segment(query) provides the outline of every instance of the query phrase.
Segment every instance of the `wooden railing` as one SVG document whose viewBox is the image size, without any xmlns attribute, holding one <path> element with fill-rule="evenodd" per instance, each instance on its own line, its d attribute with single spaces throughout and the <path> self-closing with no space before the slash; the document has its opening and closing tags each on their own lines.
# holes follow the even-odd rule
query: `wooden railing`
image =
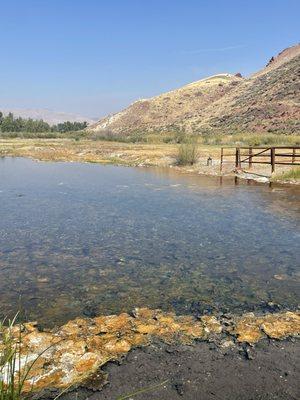
<svg viewBox="0 0 300 400">
<path fill-rule="evenodd" d="M 249 146 L 247 147 L 223 147 L 221 148 L 220 171 L 222 171 L 224 162 L 224 157 L 234 157 L 235 167 L 237 170 L 242 169 L 243 165 L 247 164 L 249 169 L 251 169 L 253 164 L 266 164 L 271 165 L 272 174 L 275 170 L 275 165 L 287 165 L 293 166 L 300 165 L 300 146 L 279 146 L 265 147 Z M 234 154 L 225 154 L 225 149 L 235 149 Z"/>
</svg>

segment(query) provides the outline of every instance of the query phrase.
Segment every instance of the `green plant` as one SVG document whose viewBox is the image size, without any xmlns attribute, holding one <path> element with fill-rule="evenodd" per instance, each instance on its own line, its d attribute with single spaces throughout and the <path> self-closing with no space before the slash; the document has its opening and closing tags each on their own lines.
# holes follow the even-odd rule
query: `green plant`
<svg viewBox="0 0 300 400">
<path fill-rule="evenodd" d="M 0 400 L 26 400 L 30 395 L 23 394 L 25 382 L 28 377 L 30 372 L 37 361 L 51 346 L 45 349 L 31 360 L 26 356 L 22 354 L 22 325 L 16 323 L 18 312 L 13 319 L 6 321 L 9 323 L 5 324 L 6 320 L 0 322 Z"/>
<path fill-rule="evenodd" d="M 295 167 L 288 171 L 284 172 L 280 174 L 276 174 L 272 179 L 272 181 L 285 180 L 300 180 L 300 167 Z"/>
<path fill-rule="evenodd" d="M 179 143 L 177 144 L 184 143 L 186 140 L 186 135 L 184 131 L 179 131 L 175 133 L 175 135 L 174 139 L 175 143 Z"/>
<path fill-rule="evenodd" d="M 22 372 L 22 365 L 24 362 L 21 355 L 21 328 L 17 334 L 17 338 L 14 334 L 15 323 L 17 315 L 10 322 L 9 320 L 7 326 L 4 325 L 5 321 L 0 323 L 1 348 L 0 353 L 0 400 L 17 400 L 22 398 L 21 395 L 25 380 L 28 374 L 26 371 Z"/>
<path fill-rule="evenodd" d="M 293 145 L 300 145 L 300 135 L 295 135 L 267 133 L 262 133 L 258 134 L 248 133 L 221 134 L 211 132 L 203 135 L 203 144 L 208 145 L 238 146 L 260 146 Z"/>
<path fill-rule="evenodd" d="M 138 390 L 134 392 L 117 398 L 117 400 L 122 400 L 129 399 L 137 395 L 151 391 L 164 385 L 169 381 L 167 380 L 164 381 L 158 384 L 145 388 Z"/>
<path fill-rule="evenodd" d="M 188 141 L 188 142 L 180 144 L 178 151 L 177 158 L 176 156 L 177 165 L 192 165 L 196 163 L 198 159 L 197 145 L 196 142 L 192 141 Z"/>
</svg>

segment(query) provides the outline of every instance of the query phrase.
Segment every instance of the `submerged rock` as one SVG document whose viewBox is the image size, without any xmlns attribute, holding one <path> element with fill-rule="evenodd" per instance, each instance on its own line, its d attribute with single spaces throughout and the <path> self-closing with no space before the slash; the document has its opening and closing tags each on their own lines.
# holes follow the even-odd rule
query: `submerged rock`
<svg viewBox="0 0 300 400">
<path fill-rule="evenodd" d="M 239 342 L 247 342 L 252 344 L 267 336 L 274 339 L 283 339 L 289 336 L 298 336 L 300 332 L 300 314 L 295 312 L 286 312 L 282 313 L 269 314 L 262 316 L 257 316 L 253 313 L 246 314 L 241 317 L 236 319 L 232 333 L 236 335 Z"/>
<path fill-rule="evenodd" d="M 24 368 L 37 359 L 30 372 L 25 383 L 24 391 L 30 391 L 32 387 L 37 391 L 47 388 L 67 388 L 73 385 L 86 382 L 92 382 L 94 376 L 98 374 L 103 375 L 99 368 L 110 360 L 116 360 L 129 352 L 132 348 L 149 344 L 152 338 L 157 338 L 167 343 L 175 343 L 191 344 L 196 339 L 205 340 L 223 336 L 223 347 L 229 347 L 235 344 L 232 338 L 236 337 L 238 342 L 246 342 L 252 344 L 266 336 L 276 339 L 282 339 L 288 336 L 297 336 L 300 332 L 300 314 L 293 312 L 277 313 L 260 316 L 250 313 L 237 317 L 232 316 L 229 324 L 224 324 L 214 316 L 206 315 L 196 319 L 191 316 L 177 316 L 172 313 L 165 313 L 159 310 L 152 310 L 145 308 L 134 309 L 133 315 L 125 313 L 119 315 L 103 316 L 92 318 L 78 318 L 67 323 L 58 329 L 47 332 L 40 332 L 36 323 L 26 323 L 21 326 L 22 346 L 22 364 Z M 20 329 L 16 327 L 10 332 L 17 342 L 20 334 Z M 105 382 L 104 377 L 101 382 Z"/>
</svg>

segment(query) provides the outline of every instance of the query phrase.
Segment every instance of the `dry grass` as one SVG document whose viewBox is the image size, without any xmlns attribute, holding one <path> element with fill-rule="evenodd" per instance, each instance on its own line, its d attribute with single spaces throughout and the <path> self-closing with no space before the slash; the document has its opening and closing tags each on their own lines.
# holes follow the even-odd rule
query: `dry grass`
<svg viewBox="0 0 300 400">
<path fill-rule="evenodd" d="M 295 146 L 300 145 L 300 135 L 271 134 L 244 134 L 226 135 L 207 135 L 202 138 L 202 143 L 208 145 L 231 146 L 271 146 L 282 145 Z"/>
<path fill-rule="evenodd" d="M 35 159 L 47 161 L 75 161 L 122 164 L 131 165 L 138 165 L 142 163 L 149 165 L 166 165 L 170 163 L 170 160 L 176 152 L 176 145 L 170 144 L 163 144 L 123 143 L 115 142 L 83 140 L 77 141 L 65 139 L 43 140 L 23 139 L 0 140 L 0 156 L 18 156 L 31 157 Z"/>
<path fill-rule="evenodd" d="M 185 165 L 175 166 L 179 147 L 177 143 L 129 143 L 110 141 L 96 140 L 96 141 L 84 139 L 77 141 L 73 139 L 25 139 L 18 138 L 14 139 L 0 139 L 0 156 L 6 156 L 27 157 L 44 161 L 67 161 L 101 163 L 132 166 L 139 166 L 143 165 L 148 166 L 166 167 L 173 166 L 176 170 L 200 173 L 211 175 L 218 175 L 220 172 L 219 164 L 220 158 L 220 145 L 208 145 L 201 142 L 201 137 L 197 142 L 197 162 L 192 164 L 188 163 Z M 230 174 L 234 171 L 234 156 L 229 156 L 225 155 L 223 173 Z M 255 165 L 252 171 L 267 175 L 270 175 L 270 166 Z M 276 173 L 286 172 L 286 167 L 276 166 Z M 207 157 L 213 158 L 213 166 L 207 166 Z M 232 149 L 227 149 L 224 154 L 229 154 L 233 153 Z"/>
<path fill-rule="evenodd" d="M 295 167 L 288 171 L 282 172 L 284 173 L 279 173 L 275 175 L 272 177 L 272 181 L 300 181 L 300 167 Z"/>
<path fill-rule="evenodd" d="M 54 132 L 50 131 L 46 132 L 1 132 L 0 130 L 0 138 L 3 139 L 17 138 L 28 139 L 64 139 L 62 138 L 69 139 L 73 139 L 78 140 L 86 138 L 88 136 L 88 132 L 86 131 L 78 131 L 58 132 Z"/>
<path fill-rule="evenodd" d="M 178 151 L 177 158 L 176 156 L 177 165 L 185 166 L 186 165 L 193 165 L 197 162 L 198 158 L 197 145 L 195 142 L 186 142 L 188 143 L 183 143 L 179 146 Z"/>
</svg>

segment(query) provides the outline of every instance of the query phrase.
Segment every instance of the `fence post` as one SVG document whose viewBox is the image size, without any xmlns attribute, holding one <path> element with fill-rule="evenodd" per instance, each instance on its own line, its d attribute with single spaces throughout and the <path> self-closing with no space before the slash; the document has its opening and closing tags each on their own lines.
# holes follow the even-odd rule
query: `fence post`
<svg viewBox="0 0 300 400">
<path fill-rule="evenodd" d="M 240 168 L 241 167 L 240 156 L 240 148 L 238 147 L 237 146 L 236 151 L 235 164 L 236 168 Z"/>
<path fill-rule="evenodd" d="M 293 164 L 295 161 L 296 150 L 294 147 L 293 149 L 292 162 Z"/>
<path fill-rule="evenodd" d="M 222 172 L 223 166 L 223 147 L 221 147 L 221 151 L 220 166 L 220 172 Z"/>
<path fill-rule="evenodd" d="M 275 148 L 273 147 L 272 146 L 270 150 L 271 150 L 270 156 L 271 154 L 271 168 L 272 174 L 275 170 Z"/>
<path fill-rule="evenodd" d="M 249 147 L 249 169 L 253 168 L 252 167 L 252 147 Z"/>
</svg>

